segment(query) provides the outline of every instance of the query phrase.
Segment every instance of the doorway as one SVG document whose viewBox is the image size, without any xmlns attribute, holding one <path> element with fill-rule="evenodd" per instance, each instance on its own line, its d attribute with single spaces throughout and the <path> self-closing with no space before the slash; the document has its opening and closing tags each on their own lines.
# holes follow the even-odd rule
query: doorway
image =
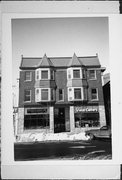
<svg viewBox="0 0 122 180">
<path fill-rule="evenodd" d="M 65 132 L 65 108 L 55 108 L 54 115 L 54 133 Z"/>
</svg>

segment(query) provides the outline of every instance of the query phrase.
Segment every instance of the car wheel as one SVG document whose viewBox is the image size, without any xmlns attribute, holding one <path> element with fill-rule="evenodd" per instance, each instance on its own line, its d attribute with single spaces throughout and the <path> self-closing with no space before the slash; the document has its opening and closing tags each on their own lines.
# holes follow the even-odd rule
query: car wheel
<svg viewBox="0 0 122 180">
<path fill-rule="evenodd" d="M 90 140 L 93 140 L 94 139 L 94 135 L 93 134 L 89 134 Z"/>
</svg>

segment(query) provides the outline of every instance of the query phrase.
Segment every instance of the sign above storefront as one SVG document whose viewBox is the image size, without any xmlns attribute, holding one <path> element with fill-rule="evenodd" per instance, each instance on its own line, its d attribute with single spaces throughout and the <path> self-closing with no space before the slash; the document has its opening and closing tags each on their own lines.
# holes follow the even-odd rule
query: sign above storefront
<svg viewBox="0 0 122 180">
<path fill-rule="evenodd" d="M 25 114 L 48 114 L 48 108 L 28 108 L 26 109 L 25 110 Z"/>
<path fill-rule="evenodd" d="M 98 107 L 96 106 L 76 106 L 74 110 L 75 113 L 82 112 L 98 112 Z"/>
</svg>

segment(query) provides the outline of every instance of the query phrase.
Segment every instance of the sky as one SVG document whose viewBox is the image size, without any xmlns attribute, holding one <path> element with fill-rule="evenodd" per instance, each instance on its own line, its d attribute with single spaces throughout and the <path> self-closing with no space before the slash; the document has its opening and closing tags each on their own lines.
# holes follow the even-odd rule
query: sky
<svg viewBox="0 0 122 180">
<path fill-rule="evenodd" d="M 19 77 L 19 68 L 21 60 L 21 54 L 25 57 L 42 57 L 46 53 L 47 57 L 72 57 L 75 51 L 77 56 L 95 56 L 97 52 L 102 67 L 106 67 L 106 72 L 109 72 L 109 50 L 108 17 L 78 17 L 76 18 L 47 18 L 25 19 L 12 19 L 12 52 L 13 82 L 13 86 L 16 87 L 17 81 Z"/>
</svg>

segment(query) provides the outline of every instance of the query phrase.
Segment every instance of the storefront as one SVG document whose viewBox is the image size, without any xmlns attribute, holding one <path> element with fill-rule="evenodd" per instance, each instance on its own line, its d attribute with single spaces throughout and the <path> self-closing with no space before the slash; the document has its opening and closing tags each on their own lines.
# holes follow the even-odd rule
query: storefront
<svg viewBox="0 0 122 180">
<path fill-rule="evenodd" d="M 75 128 L 79 128 L 90 127 L 96 127 L 100 126 L 100 121 L 99 110 L 98 106 L 75 106 L 74 109 L 74 114 L 75 124 Z"/>
<path fill-rule="evenodd" d="M 45 107 L 41 108 L 25 108 L 24 111 L 24 130 L 33 129 L 49 129 L 49 109 L 48 107 Z"/>
</svg>

